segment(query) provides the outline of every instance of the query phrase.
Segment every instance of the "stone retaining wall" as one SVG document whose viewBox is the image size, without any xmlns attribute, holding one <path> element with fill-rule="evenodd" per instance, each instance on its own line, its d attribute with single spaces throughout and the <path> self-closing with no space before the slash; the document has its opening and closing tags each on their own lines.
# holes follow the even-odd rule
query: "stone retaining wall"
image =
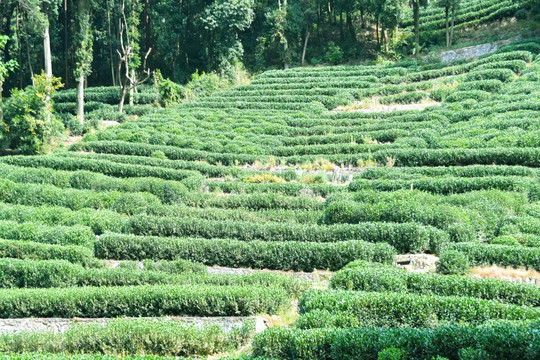
<svg viewBox="0 0 540 360">
<path fill-rule="evenodd" d="M 491 43 L 488 43 L 451 50 L 441 52 L 439 56 L 442 62 L 449 62 L 462 59 L 475 57 L 479 57 L 497 51 L 500 46 L 509 44 L 516 41 L 520 40 L 522 36 L 517 36 L 509 39 L 496 41 Z"/>
<path fill-rule="evenodd" d="M 65 318 L 23 318 L 21 319 L 0 319 L 0 334 L 14 333 L 23 331 L 40 332 L 51 331 L 55 333 L 62 333 L 68 330 L 75 324 L 98 324 L 105 325 L 113 319 L 109 318 L 98 318 L 94 319 L 88 318 L 75 318 L 71 319 Z M 139 319 L 145 319 L 157 321 L 174 321 L 181 322 L 187 325 L 193 325 L 199 327 L 210 324 L 215 325 L 219 325 L 223 330 L 228 331 L 243 324 L 247 320 L 251 319 L 255 321 L 256 327 L 256 333 L 261 332 L 267 327 L 265 318 L 259 317 L 163 317 L 161 318 L 136 318 Z"/>
</svg>

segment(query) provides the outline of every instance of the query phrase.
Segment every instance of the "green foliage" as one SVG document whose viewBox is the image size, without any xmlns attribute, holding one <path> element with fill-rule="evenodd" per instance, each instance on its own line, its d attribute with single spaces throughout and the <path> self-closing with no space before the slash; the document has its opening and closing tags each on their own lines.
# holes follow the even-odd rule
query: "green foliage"
<svg viewBox="0 0 540 360">
<path fill-rule="evenodd" d="M 39 289 L 12 289 L 0 290 L 0 318 L 47 317 L 85 317 L 89 318 L 112 317 L 194 316 L 248 316 L 260 313 L 274 313 L 289 300 L 285 291 L 278 287 L 236 286 L 214 286 L 190 284 L 192 285 L 155 285 L 124 287 L 82 287 Z"/>
<path fill-rule="evenodd" d="M 399 360 L 403 359 L 404 353 L 403 355 L 403 351 L 395 347 L 390 347 L 379 352 L 378 355 L 377 359 L 380 360 Z"/>
<path fill-rule="evenodd" d="M 208 240 L 204 239 L 188 239 L 145 237 L 114 234 L 105 234 L 96 241 L 96 257 L 104 259 L 121 259 L 126 260 L 157 259 L 172 260 L 180 258 L 203 263 L 207 265 L 216 265 L 230 267 L 249 267 L 259 269 L 289 270 L 310 272 L 316 269 L 338 270 L 350 262 L 356 259 L 386 263 L 392 263 L 395 253 L 395 249 L 385 243 L 373 244 L 355 240 L 332 243 L 259 241 L 244 241 L 217 239 Z"/>
<path fill-rule="evenodd" d="M 85 265 L 92 263 L 93 259 L 93 251 L 87 247 L 68 245 L 53 245 L 40 243 L 15 240 L 2 240 L 0 242 L 0 257 L 5 258 L 13 258 L 24 259 L 28 262 L 32 260 L 65 260 L 73 263 L 77 263 Z"/>
<path fill-rule="evenodd" d="M 515 246 L 488 244 L 471 243 L 458 243 L 454 244 L 448 244 L 445 249 L 452 250 L 457 250 L 467 255 L 471 265 L 492 265 L 516 267 L 524 267 L 534 269 L 540 272 L 540 251 L 536 248 L 532 248 L 521 246 Z"/>
<path fill-rule="evenodd" d="M 459 359 L 460 349 L 475 348 L 485 351 L 489 357 L 500 358 L 517 358 L 531 360 L 538 355 L 535 345 L 535 333 L 539 325 L 535 324 L 528 326 L 505 324 L 499 324 L 492 326 L 473 327 L 453 325 L 447 326 L 440 326 L 432 329 L 390 328 L 320 329 L 303 330 L 292 328 L 271 328 L 256 336 L 254 340 L 254 355 L 287 360 L 291 359 L 342 360 L 354 358 L 369 359 L 376 360 L 379 352 L 390 347 L 394 347 L 401 350 L 411 358 L 426 359 L 434 358 L 439 359 L 443 356 L 449 359 Z M 311 344 L 310 352 L 305 353 L 300 350 L 305 348 L 306 344 Z"/>
<path fill-rule="evenodd" d="M 407 292 L 425 295 L 460 296 L 466 296 L 521 305 L 537 306 L 540 302 L 540 290 L 533 285 L 512 283 L 504 280 L 490 279 L 479 279 L 468 276 L 412 273 L 390 266 L 361 262 L 353 262 L 333 276 L 330 283 L 330 288 L 360 291 L 370 291 L 383 292 L 387 291 L 398 292 Z"/>
<path fill-rule="evenodd" d="M 327 61 L 331 63 L 332 64 L 337 64 L 341 62 L 343 58 L 343 52 L 341 48 L 333 42 L 329 42 L 328 45 L 328 49 L 325 56 L 326 56 Z"/>
<path fill-rule="evenodd" d="M 49 79 L 43 74 L 33 78 L 34 85 L 28 87 L 24 90 L 20 90 L 14 89 L 5 107 L 5 115 L 1 124 L 1 145 L 2 149 L 11 149 L 24 154 L 48 153 L 52 149 L 56 137 L 59 136 L 63 128 L 62 124 L 56 117 L 52 115 L 52 108 L 50 103 L 47 99 L 59 88 L 63 86 L 57 78 Z"/>
<path fill-rule="evenodd" d="M 205 325 L 201 327 L 183 324 L 174 320 L 156 321 L 145 319 L 116 319 L 108 321 L 105 325 L 97 324 L 76 325 L 64 333 L 59 334 L 47 333 L 18 333 L 0 337 L 0 348 L 3 352 L 18 353 L 33 351 L 58 354 L 79 354 L 83 353 L 115 355 L 117 356 L 155 354 L 170 356 L 210 355 L 236 349 L 248 341 L 255 328 L 251 322 L 241 323 L 229 331 L 225 331 L 219 325 Z M 41 356 L 37 358 L 65 360 L 69 359 L 92 360 L 90 356 Z M 19 356 L 19 360 L 24 359 L 24 355 Z"/>
<path fill-rule="evenodd" d="M 464 275 L 467 271 L 470 265 L 467 257 L 465 254 L 458 251 L 449 250 L 441 253 L 439 260 L 437 264 L 437 272 L 448 275 Z"/>
<path fill-rule="evenodd" d="M 537 308 L 533 308 L 468 297 L 408 294 L 388 292 L 368 292 L 333 290 L 310 290 L 301 297 L 299 304 L 300 314 L 307 314 L 313 311 L 325 311 L 329 313 L 330 321 L 325 321 L 325 327 L 332 327 L 333 319 L 349 315 L 358 322 L 354 326 L 379 327 L 431 327 L 443 324 L 452 324 L 457 323 L 475 325 L 479 325 L 491 320 L 534 320 L 540 318 L 540 313 Z M 312 327 L 312 324 L 304 323 L 304 327 Z"/>
</svg>

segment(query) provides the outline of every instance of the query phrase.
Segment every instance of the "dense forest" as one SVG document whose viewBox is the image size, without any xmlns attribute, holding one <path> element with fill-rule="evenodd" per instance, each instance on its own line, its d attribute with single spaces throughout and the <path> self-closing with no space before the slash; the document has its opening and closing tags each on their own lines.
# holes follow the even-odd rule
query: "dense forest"
<svg viewBox="0 0 540 360">
<path fill-rule="evenodd" d="M 422 18 L 428 0 L 163 0 L 0 0 L 0 34 L 10 37 L 3 51 L 4 59 L 14 59 L 20 65 L 16 75 L 7 80 L 6 88 L 23 87 L 29 84 L 31 77 L 43 68 L 61 78 L 67 88 L 75 87 L 81 76 L 88 79 L 88 86 L 117 85 L 122 82 L 122 58 L 126 55 L 130 71 L 143 71 L 142 66 L 145 58 L 149 69 L 160 69 L 162 74 L 176 82 L 185 82 L 193 72 L 229 71 L 241 62 L 251 71 L 262 71 L 269 67 L 284 68 L 295 65 L 362 60 L 374 57 L 377 53 L 398 51 L 407 54 L 413 53 L 415 44 L 438 43 L 444 36 L 429 36 L 430 30 L 407 25 L 408 18 Z M 449 10 L 449 24 L 460 0 L 440 0 L 435 2 Z M 416 30 L 426 33 L 416 38 L 410 35 Z"/>
</svg>

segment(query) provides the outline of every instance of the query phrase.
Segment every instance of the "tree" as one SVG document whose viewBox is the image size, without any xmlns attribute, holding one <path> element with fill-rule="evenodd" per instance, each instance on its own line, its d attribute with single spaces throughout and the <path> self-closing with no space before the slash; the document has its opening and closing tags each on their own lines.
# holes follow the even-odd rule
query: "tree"
<svg viewBox="0 0 540 360">
<path fill-rule="evenodd" d="M 2 98 L 3 84 L 9 72 L 15 70 L 17 66 L 17 64 L 15 60 L 4 61 L 2 53 L 8 41 L 8 37 L 4 35 L 0 35 L 0 125 L 3 121 L 3 105 Z"/>
<path fill-rule="evenodd" d="M 139 85 L 147 81 L 151 75 L 150 69 L 146 67 L 148 57 L 152 49 L 150 47 L 144 57 L 142 68 L 143 68 L 143 74 L 137 74 L 137 69 L 141 62 L 140 56 L 138 54 L 139 47 L 137 41 L 140 36 L 137 29 L 138 22 L 137 15 L 141 13 L 137 9 L 137 2 L 133 0 L 129 18 L 126 14 L 125 0 L 122 0 L 120 12 L 121 16 L 119 20 L 119 30 L 120 50 L 117 50 L 119 57 L 118 73 L 120 77 L 121 98 L 118 109 L 122 114 L 126 95 L 130 91 L 130 102 L 133 102 L 133 90 Z"/>
<path fill-rule="evenodd" d="M 52 149 L 56 136 L 60 135 L 63 128 L 62 123 L 56 117 L 52 116 L 52 101 L 50 100 L 53 93 L 62 86 L 58 78 L 47 76 L 44 72 L 40 75 L 34 77 L 32 85 L 23 90 L 14 89 L 11 93 L 10 97 L 6 102 L 6 108 L 4 121 L 0 123 L 1 141 L 1 145 L 2 149 L 10 149 L 23 154 L 33 154 L 46 153 Z"/>
<path fill-rule="evenodd" d="M 446 46 L 449 47 L 452 45 L 455 19 L 455 12 L 458 6 L 459 6 L 460 0 L 438 0 L 436 4 L 445 10 L 445 15 L 446 37 Z M 451 12 L 451 27 L 450 25 L 449 16 Z"/>
<path fill-rule="evenodd" d="M 84 92 L 85 80 L 91 72 L 92 52 L 92 37 L 91 30 L 90 7 L 90 0 L 78 0 L 77 9 L 77 21 L 78 25 L 77 38 L 79 44 L 80 44 L 76 52 L 77 64 L 75 71 L 75 75 L 79 80 L 77 90 L 77 115 L 81 124 L 84 124 Z"/>
<path fill-rule="evenodd" d="M 254 5 L 254 0 L 217 0 L 204 9 L 201 18 L 204 29 L 208 32 L 209 38 L 207 45 L 209 61 L 211 68 L 218 69 L 223 72 L 227 72 L 232 66 L 239 62 L 243 54 L 243 47 L 241 41 L 239 40 L 238 33 L 248 28 L 253 21 L 254 17 L 253 7 Z"/>
<path fill-rule="evenodd" d="M 283 63 L 284 68 L 287 69 L 290 67 L 291 57 L 288 40 L 286 36 L 287 19 L 288 11 L 288 4 L 287 0 L 278 0 L 278 8 L 271 11 L 267 13 L 267 16 L 274 25 L 271 36 L 272 40 L 274 41 L 278 40 L 283 47 L 281 55 L 281 59 Z"/>
<path fill-rule="evenodd" d="M 415 44 L 415 48 L 414 53 L 417 57 L 420 51 L 420 36 L 419 17 L 420 7 L 423 6 L 427 6 L 428 0 L 409 0 L 410 4 L 411 5 L 413 9 L 414 25 Z"/>
</svg>

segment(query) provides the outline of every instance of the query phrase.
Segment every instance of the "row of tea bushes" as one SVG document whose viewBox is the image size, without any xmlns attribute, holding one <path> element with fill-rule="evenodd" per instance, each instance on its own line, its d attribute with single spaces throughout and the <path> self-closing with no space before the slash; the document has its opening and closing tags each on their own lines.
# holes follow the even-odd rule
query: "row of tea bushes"
<svg viewBox="0 0 540 360">
<path fill-rule="evenodd" d="M 185 259 L 209 265 L 217 265 L 227 267 L 247 267 L 257 269 L 265 269 L 302 271 L 311 272 L 316 269 L 338 270 L 350 262 L 357 259 L 385 263 L 392 263 L 396 252 L 394 248 L 386 243 L 370 243 L 359 241 L 343 241 L 327 243 L 306 242 L 248 241 L 217 239 L 194 239 L 146 237 L 108 233 L 100 237 L 96 243 L 96 257 L 102 259 L 133 260 L 153 259 L 158 260 L 166 260 Z"/>
<path fill-rule="evenodd" d="M 459 296 L 465 296 L 521 305 L 540 306 L 540 288 L 534 285 L 514 283 L 508 281 L 495 279 L 480 279 L 467 276 L 431 274 L 423 273 L 412 273 L 392 266 L 360 262 L 355 262 L 332 276 L 330 288 L 360 291 L 365 291 L 411 293 L 426 295 Z"/>
</svg>

